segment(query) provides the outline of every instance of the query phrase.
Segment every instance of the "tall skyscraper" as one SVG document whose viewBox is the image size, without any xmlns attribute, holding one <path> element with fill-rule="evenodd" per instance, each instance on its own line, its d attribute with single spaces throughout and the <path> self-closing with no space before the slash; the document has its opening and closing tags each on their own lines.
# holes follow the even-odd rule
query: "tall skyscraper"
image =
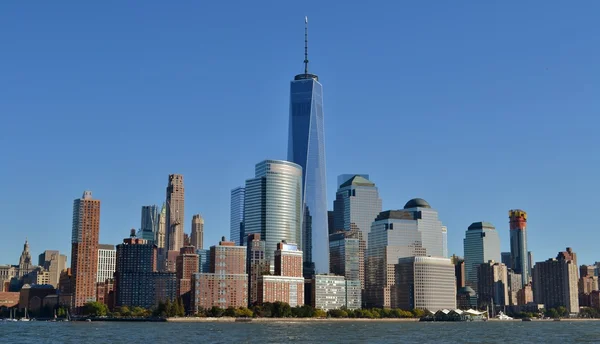
<svg viewBox="0 0 600 344">
<path fill-rule="evenodd" d="M 573 258 L 573 255 L 564 255 L 565 252 L 559 252 L 557 259 L 550 259 L 544 262 L 537 262 L 533 269 L 533 285 L 534 301 L 539 304 L 544 304 L 546 309 L 556 308 L 562 306 L 566 308 L 569 313 L 578 313 L 579 309 L 578 284 L 578 270 L 576 262 Z M 568 247 L 567 251 L 573 252 Z"/>
<path fill-rule="evenodd" d="M 96 282 L 100 283 L 104 283 L 108 279 L 112 279 L 115 271 L 116 263 L 116 251 L 114 245 L 102 244 L 98 244 L 98 259 L 97 263 L 98 267 L 97 279 Z"/>
<path fill-rule="evenodd" d="M 244 244 L 243 242 L 245 237 L 244 228 L 244 211 L 245 189 L 244 187 L 238 187 L 231 190 L 230 220 L 230 238 L 236 245 L 240 246 Z"/>
<path fill-rule="evenodd" d="M 297 243 L 302 242 L 302 249 L 304 253 L 305 275 L 312 275 L 315 269 L 320 273 L 327 273 L 329 268 L 328 243 L 325 152 L 324 141 L 324 123 L 322 86 L 318 80 L 318 75 L 308 73 L 307 34 L 307 18 L 305 24 L 305 46 L 304 73 L 295 76 L 290 88 L 290 110 L 288 152 L 288 160 L 302 166 L 302 200 L 303 208 L 302 233 L 303 239 Z"/>
<path fill-rule="evenodd" d="M 454 255 L 450 258 L 453 265 L 454 263 L 455 269 L 456 289 L 457 291 L 466 286 L 465 273 L 465 263 L 463 258 L 455 255 Z"/>
<path fill-rule="evenodd" d="M 175 263 L 175 259 L 173 259 L 184 245 L 184 187 L 183 176 L 178 174 L 171 174 L 169 177 L 169 181 L 166 192 L 166 243 L 168 247 L 168 251 L 167 256 L 172 256 L 167 258 L 168 271 L 174 271 Z"/>
<path fill-rule="evenodd" d="M 501 262 L 500 244 L 500 240 L 497 232 L 495 228 L 491 223 L 485 222 L 475 222 L 469 226 L 464 239 L 464 254 L 466 281 L 467 285 L 475 289 L 478 287 L 477 278 L 477 267 L 492 260 L 496 262 Z"/>
<path fill-rule="evenodd" d="M 74 307 L 76 312 L 80 311 L 82 306 L 91 301 L 95 301 L 96 295 L 97 267 L 99 234 L 100 228 L 100 200 L 92 199 L 92 191 L 85 191 L 81 199 L 74 199 L 73 212 L 72 239 L 71 266 L 72 276 L 72 287 Z"/>
<path fill-rule="evenodd" d="M 337 188 L 338 190 L 341 186 L 343 184 L 347 181 L 355 176 L 359 176 L 367 180 L 370 180 L 370 178 L 369 174 L 342 174 L 337 176 Z"/>
<path fill-rule="evenodd" d="M 511 268 L 517 273 L 521 274 L 523 286 L 529 282 L 529 269 L 527 243 L 527 233 L 526 229 L 527 225 L 527 213 L 521 209 L 509 210 L 510 236 L 510 244 L 512 261 Z"/>
<path fill-rule="evenodd" d="M 193 215 L 192 223 L 191 240 L 191 245 L 197 250 L 203 249 L 203 238 L 204 220 L 200 214 L 195 214 L 197 215 Z"/>
<path fill-rule="evenodd" d="M 153 243 L 157 235 L 159 227 L 159 210 L 157 205 L 149 205 L 147 206 L 142 206 L 141 218 L 140 237 Z"/>
<path fill-rule="evenodd" d="M 346 280 L 353 280 L 360 281 L 361 289 L 364 289 L 364 247 L 364 242 L 362 238 L 361 232 L 357 230 L 351 231 L 340 231 L 334 234 L 330 235 L 329 241 L 330 249 L 330 272 L 334 274 L 346 277 Z"/>
<path fill-rule="evenodd" d="M 159 256 L 165 254 L 160 251 L 165 249 L 167 245 L 166 244 L 166 203 L 163 203 L 158 219 L 158 227 L 155 239 L 155 242 L 159 251 Z"/>
<path fill-rule="evenodd" d="M 351 177 L 341 184 L 336 194 L 336 198 L 334 201 L 334 228 L 336 231 L 343 230 L 347 231 L 354 230 L 359 230 L 361 233 L 366 245 L 368 245 L 368 233 L 370 232 L 372 223 L 382 210 L 382 201 L 379 195 L 378 190 L 374 183 L 367 179 L 358 175 Z"/>
<path fill-rule="evenodd" d="M 396 278 L 396 284 L 394 288 L 395 293 L 392 304 L 396 307 L 404 309 L 417 309 L 428 310 L 434 312 L 441 309 L 456 309 L 456 288 L 454 274 L 455 269 L 450 259 L 442 257 L 407 257 L 405 258 L 400 258 L 395 270 Z"/>
<path fill-rule="evenodd" d="M 287 161 L 271 160 L 266 160 L 256 165 L 255 178 L 246 181 L 246 186 L 244 212 L 244 228 L 245 234 L 260 234 L 260 238 L 265 241 L 265 252 L 270 264 L 273 264 L 273 256 L 278 243 L 284 241 L 298 243 L 302 248 L 301 223 L 301 169 L 298 165 Z"/>
</svg>

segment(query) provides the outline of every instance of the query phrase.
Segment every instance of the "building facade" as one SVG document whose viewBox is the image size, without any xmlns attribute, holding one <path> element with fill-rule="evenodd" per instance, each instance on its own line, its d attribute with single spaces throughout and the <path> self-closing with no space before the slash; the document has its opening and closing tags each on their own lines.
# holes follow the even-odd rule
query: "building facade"
<svg viewBox="0 0 600 344">
<path fill-rule="evenodd" d="M 167 270 L 173 272 L 175 271 L 175 260 L 179 251 L 184 245 L 184 214 L 185 206 L 184 185 L 183 176 L 179 174 L 169 174 L 169 180 L 166 192 L 166 244 L 168 248 L 167 259 Z"/>
<path fill-rule="evenodd" d="M 245 187 L 237 187 L 231 190 L 230 220 L 230 240 L 234 242 L 236 245 L 241 246 L 244 244 L 245 233 L 244 232 L 244 213 L 245 191 Z"/>
<path fill-rule="evenodd" d="M 488 306 L 505 306 L 509 305 L 508 270 L 504 264 L 498 262 L 490 261 L 489 262 L 480 264 L 477 268 L 478 294 L 478 303 L 480 308 L 482 309 Z"/>
<path fill-rule="evenodd" d="M 527 213 L 524 211 L 519 209 L 509 210 L 510 236 L 511 257 L 512 261 L 511 268 L 517 273 L 521 274 L 523 286 L 529 282 L 530 270 L 529 257 L 527 247 Z"/>
<path fill-rule="evenodd" d="M 73 296 L 73 305 L 75 308 L 75 312 L 79 312 L 82 306 L 88 302 L 95 301 L 96 297 L 96 290 L 99 235 L 100 229 L 100 200 L 92 199 L 92 191 L 85 191 L 82 198 L 74 200 L 73 211 L 72 240 L 71 263 L 71 270 L 73 278 L 72 286 Z"/>
<path fill-rule="evenodd" d="M 260 304 L 267 302 L 283 302 L 288 303 L 291 307 L 302 306 L 304 303 L 304 288 L 303 267 L 303 258 L 302 253 L 295 244 L 280 242 L 277 246 L 275 253 L 275 275 L 264 275 L 258 276 L 257 302 Z"/>
<path fill-rule="evenodd" d="M 158 233 L 159 221 L 159 209 L 157 205 L 149 205 L 147 206 L 142 206 L 141 217 L 141 224 L 140 231 L 138 236 L 144 239 L 149 241 L 150 243 L 154 243 L 156 239 Z"/>
<path fill-rule="evenodd" d="M 192 278 L 194 274 L 199 272 L 199 257 L 194 246 L 185 246 L 180 249 L 180 253 L 177 258 L 176 263 L 177 287 L 177 296 L 182 298 L 187 313 L 194 312 L 191 305 L 192 283 Z"/>
<path fill-rule="evenodd" d="M 294 241 L 300 244 L 304 254 L 304 270 L 305 277 L 310 277 L 316 270 L 320 273 L 327 273 L 329 268 L 328 241 L 327 201 L 326 192 L 326 170 L 325 161 L 323 100 L 322 86 L 318 80 L 318 76 L 308 72 L 308 66 L 307 47 L 305 45 L 305 69 L 303 74 L 296 75 L 290 86 L 290 105 L 288 151 L 287 160 L 300 165 L 302 170 L 302 221 L 302 239 Z M 305 44 L 307 41 L 307 30 L 305 26 Z"/>
<path fill-rule="evenodd" d="M 574 260 L 565 259 L 559 254 L 560 259 L 550 259 L 543 262 L 537 262 L 534 267 L 533 272 L 533 284 L 534 302 L 540 304 L 544 304 L 546 309 L 556 308 L 561 306 L 565 307 L 569 313 L 578 313 L 579 309 L 577 266 Z"/>
<path fill-rule="evenodd" d="M 259 278 L 262 276 L 270 273 L 270 262 L 266 257 L 265 246 L 265 242 L 260 239 L 260 234 L 249 234 L 246 240 L 247 244 L 247 259 L 248 289 L 249 306 L 254 304 L 259 301 L 258 294 L 259 296 Z"/>
<path fill-rule="evenodd" d="M 347 306 L 346 297 L 346 281 L 344 276 L 338 276 L 330 274 L 318 274 L 313 276 L 312 281 L 312 307 L 326 311 L 334 309 L 340 309 Z"/>
<path fill-rule="evenodd" d="M 96 282 L 98 283 L 102 282 L 103 283 L 108 279 L 112 279 L 116 268 L 116 250 L 114 245 L 102 244 L 98 245 L 97 278 Z"/>
<path fill-rule="evenodd" d="M 477 267 L 482 264 L 492 261 L 501 262 L 500 245 L 500 241 L 498 233 L 493 225 L 487 222 L 475 222 L 469 226 L 466 232 L 464 242 L 464 254 L 466 281 L 467 285 L 475 289 L 478 287 L 477 278 Z"/>
<path fill-rule="evenodd" d="M 246 180 L 244 214 L 244 234 L 260 234 L 261 240 L 265 241 L 265 250 L 267 258 L 273 265 L 273 255 L 279 242 L 284 241 L 297 243 L 302 249 L 301 215 L 301 185 L 302 171 L 299 165 L 286 161 L 266 160 L 256 165 L 255 178 Z"/>
<path fill-rule="evenodd" d="M 395 296 L 391 306 L 395 308 L 410 309 L 426 309 L 433 312 L 442 309 L 456 309 L 456 295 L 455 269 L 450 259 L 442 257 L 407 257 L 399 259 L 395 270 L 396 278 L 396 284 L 394 288 Z"/>
<path fill-rule="evenodd" d="M 67 256 L 59 253 L 61 252 L 54 250 L 47 250 L 39 255 L 39 266 L 43 267 L 44 270 L 48 272 L 48 283 L 52 285 L 57 289 L 60 279 L 60 273 L 67 268 Z"/>
<path fill-rule="evenodd" d="M 509 252 L 501 252 L 501 262 L 507 266 L 507 268 L 512 269 L 512 260 L 511 253 Z"/>
<path fill-rule="evenodd" d="M 196 253 L 198 256 L 199 264 L 199 268 L 198 272 L 203 273 L 209 273 L 210 271 L 210 250 L 208 249 L 204 249 L 200 250 L 197 250 Z"/>
<path fill-rule="evenodd" d="M 200 214 L 194 214 L 193 217 L 192 222 L 191 241 L 191 245 L 197 250 L 203 249 L 203 236 L 204 224 L 204 220 Z"/>
<path fill-rule="evenodd" d="M 359 281 L 361 284 L 361 289 L 364 289 L 365 271 L 364 264 L 365 260 L 364 255 L 365 254 L 364 243 L 362 239 L 362 232 L 355 230 L 349 231 L 340 231 L 331 235 L 329 240 L 330 262 L 330 272 L 337 275 L 344 276 L 349 280 Z"/>
</svg>

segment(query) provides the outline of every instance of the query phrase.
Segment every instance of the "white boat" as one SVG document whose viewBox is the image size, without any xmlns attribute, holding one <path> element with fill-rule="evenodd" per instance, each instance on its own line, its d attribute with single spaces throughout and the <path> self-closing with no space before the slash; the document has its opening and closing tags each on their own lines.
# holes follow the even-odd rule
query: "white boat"
<svg viewBox="0 0 600 344">
<path fill-rule="evenodd" d="M 499 320 L 513 320 L 513 318 L 509 316 L 508 316 L 501 311 L 500 311 L 498 315 L 495 318 Z"/>
</svg>

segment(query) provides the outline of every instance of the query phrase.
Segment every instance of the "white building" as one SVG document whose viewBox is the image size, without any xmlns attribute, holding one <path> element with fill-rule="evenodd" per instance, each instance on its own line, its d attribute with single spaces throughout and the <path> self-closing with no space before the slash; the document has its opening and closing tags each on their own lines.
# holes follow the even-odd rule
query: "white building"
<svg viewBox="0 0 600 344">
<path fill-rule="evenodd" d="M 99 244 L 98 247 L 98 265 L 97 282 L 104 282 L 108 279 L 113 278 L 116 266 L 116 250 L 114 245 Z"/>
<path fill-rule="evenodd" d="M 432 312 L 443 309 L 456 309 L 456 289 L 454 267 L 450 259 L 438 257 L 409 257 L 407 258 L 400 258 L 396 270 L 396 284 L 394 287 L 396 299 L 395 306 L 402 309 L 426 309 Z"/>
</svg>

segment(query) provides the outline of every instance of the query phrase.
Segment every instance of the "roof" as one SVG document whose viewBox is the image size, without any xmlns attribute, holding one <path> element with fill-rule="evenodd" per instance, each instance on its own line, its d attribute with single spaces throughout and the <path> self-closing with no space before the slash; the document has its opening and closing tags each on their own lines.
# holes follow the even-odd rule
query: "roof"
<svg viewBox="0 0 600 344">
<path fill-rule="evenodd" d="M 423 199 L 419 198 L 416 198 L 409 200 L 404 207 L 404 209 L 419 208 L 431 208 L 430 204 L 426 201 Z"/>
<path fill-rule="evenodd" d="M 468 228 L 468 230 L 487 229 L 495 229 L 494 225 L 488 222 L 473 222 Z"/>
<path fill-rule="evenodd" d="M 375 184 L 367 179 L 359 175 L 354 175 L 354 176 L 342 184 L 341 183 L 340 188 L 346 187 L 351 185 L 360 186 L 375 186 Z"/>
</svg>

